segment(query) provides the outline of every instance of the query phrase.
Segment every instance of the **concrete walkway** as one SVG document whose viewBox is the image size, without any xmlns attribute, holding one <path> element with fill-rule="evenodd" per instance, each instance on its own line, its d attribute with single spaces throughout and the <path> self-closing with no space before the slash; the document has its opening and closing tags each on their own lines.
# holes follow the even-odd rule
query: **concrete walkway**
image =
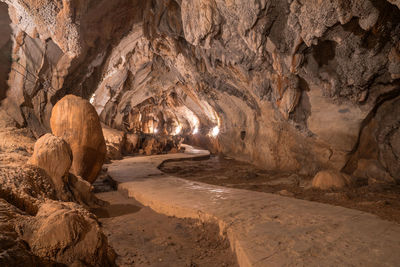
<svg viewBox="0 0 400 267">
<path fill-rule="evenodd" d="M 355 210 L 280 196 L 279 195 L 228 188 L 189 181 L 164 174 L 156 168 L 165 160 L 178 160 L 184 158 L 209 157 L 208 151 L 198 150 L 188 147 L 186 153 L 126 158 L 108 165 L 109 173 L 119 184 L 118 188 L 145 205 L 160 213 L 172 216 L 194 218 L 203 221 L 218 223 L 222 234 L 226 234 L 237 256 L 240 266 L 400 266 L 400 225 L 395 223 L 382 220 L 374 215 Z"/>
</svg>

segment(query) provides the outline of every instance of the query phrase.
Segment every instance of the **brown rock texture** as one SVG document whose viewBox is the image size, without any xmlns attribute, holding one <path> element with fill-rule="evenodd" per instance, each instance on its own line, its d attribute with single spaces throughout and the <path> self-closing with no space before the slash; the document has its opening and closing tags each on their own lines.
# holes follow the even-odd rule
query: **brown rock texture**
<svg viewBox="0 0 400 267">
<path fill-rule="evenodd" d="M 111 128 L 104 125 L 102 125 L 102 130 L 106 145 L 107 150 L 106 159 L 108 160 L 112 160 L 121 159 L 122 157 L 123 148 L 125 147 L 125 134 L 123 131 L 119 131 Z"/>
<path fill-rule="evenodd" d="M 4 167 L 0 168 L 0 198 L 4 199 L 26 213 L 33 215 L 37 213 L 41 203 L 47 199 L 57 199 L 55 187 L 52 180 L 44 170 L 35 166 L 28 166 L 21 167 Z"/>
<path fill-rule="evenodd" d="M 70 264 L 74 262 L 85 265 L 98 266 L 111 266 L 114 260 L 113 251 L 107 246 L 107 240 L 101 231 L 96 218 L 77 204 L 68 202 L 57 202 L 57 194 L 52 180 L 44 170 L 30 165 L 22 167 L 0 167 L 0 265 L 5 266 L 57 266 L 61 264 Z M 72 181 L 70 186 L 77 186 Z"/>
<path fill-rule="evenodd" d="M 126 138 L 125 143 L 123 148 L 123 152 L 126 154 L 131 154 L 135 153 L 138 147 L 139 136 L 136 134 L 126 134 Z"/>
<path fill-rule="evenodd" d="M 50 259 L 59 263 L 70 265 L 74 263 L 86 266 L 113 266 L 113 251 L 108 247 L 107 240 L 102 232 L 95 216 L 90 213 L 75 203 L 67 202 L 46 201 L 40 208 L 36 216 L 24 221 L 19 225 L 19 229 L 23 230 L 21 234 L 23 240 L 28 243 L 33 253 L 42 258 Z"/>
<path fill-rule="evenodd" d="M 385 170 L 377 160 L 371 160 L 361 159 L 358 161 L 358 165 L 356 170 L 353 174 L 354 176 L 359 177 L 366 179 L 367 179 L 369 184 L 378 183 L 395 183 L 395 179 L 387 172 Z"/>
<path fill-rule="evenodd" d="M 64 190 L 65 182 L 65 176 L 68 175 L 72 162 L 72 152 L 68 144 L 61 138 L 55 136 L 51 134 L 46 134 L 37 140 L 34 147 L 34 152 L 31 158 L 29 159 L 28 164 L 34 165 L 39 167 L 46 171 L 47 174 L 51 177 L 54 184 L 56 188 L 56 190 L 60 192 Z"/>
<path fill-rule="evenodd" d="M 50 121 L 51 127 L 53 134 L 62 138 L 68 143 L 71 149 L 73 157 L 71 173 L 81 177 L 91 183 L 95 181 L 104 161 L 106 153 L 106 147 L 102 130 L 98 116 L 93 107 L 88 101 L 73 95 L 67 95 L 56 104 L 53 109 Z"/>
<path fill-rule="evenodd" d="M 113 266 L 114 254 L 107 244 L 107 239 L 101 231 L 95 216 L 91 214 L 75 203 L 65 203 L 57 201 L 74 201 L 85 206 L 97 207 L 102 202 L 93 196 L 91 184 L 80 178 L 68 173 L 71 162 L 71 151 L 68 145 L 59 137 L 48 134 L 44 135 L 35 143 L 29 128 L 16 129 L 16 123 L 0 108 L 0 266 L 62 266 L 74 264 L 76 266 Z M 34 233 L 35 243 L 31 238 Z M 51 251 L 43 252 L 51 247 Z M 24 164 L 29 160 L 30 164 Z M 67 232 L 62 232 L 62 228 Z"/>
<path fill-rule="evenodd" d="M 316 174 L 312 181 L 312 187 L 320 189 L 325 190 L 333 188 L 342 188 L 346 186 L 348 186 L 352 184 L 352 179 L 349 175 L 332 170 L 323 170 L 325 171 L 321 171 Z"/>
<path fill-rule="evenodd" d="M 0 101 L 4 99 L 6 96 L 8 74 L 10 71 L 11 63 L 12 43 L 11 36 L 12 30 L 10 25 L 11 21 L 8 15 L 8 7 L 5 3 L 0 3 Z"/>
<path fill-rule="evenodd" d="M 27 250 L 26 246 L 23 241 L 18 234 L 15 229 L 15 223 L 21 218 L 23 213 L 12 205 L 0 198 L 0 230 L 1 228 L 0 237 L 0 266 L 52 266 L 50 261 L 45 260 L 38 257 L 34 255 L 34 254 Z"/>
<path fill-rule="evenodd" d="M 398 159 L 399 113 L 396 104 L 400 97 L 400 13 L 398 0 L 307 1 L 303 0 L 283 1 L 274 0 L 234 1 L 208 0 L 149 0 L 83 1 L 63 3 L 57 1 L 3 0 L 8 6 L 13 29 L 12 62 L 7 97 L 3 102 L 8 111 L 20 126 L 28 126 L 37 137 L 48 131 L 51 109 L 65 94 L 75 94 L 91 100 L 103 123 L 123 131 L 132 132 L 201 135 L 202 142 L 228 155 L 254 163 L 266 169 L 298 172 L 305 175 L 314 175 L 321 169 L 342 170 L 350 174 L 356 170 L 358 159 L 376 159 L 392 177 L 398 180 L 400 164 Z M 371 154 L 366 150 L 364 137 L 372 141 L 375 151 Z M 219 127 L 219 135 L 212 138 L 209 134 L 214 127 Z"/>
</svg>

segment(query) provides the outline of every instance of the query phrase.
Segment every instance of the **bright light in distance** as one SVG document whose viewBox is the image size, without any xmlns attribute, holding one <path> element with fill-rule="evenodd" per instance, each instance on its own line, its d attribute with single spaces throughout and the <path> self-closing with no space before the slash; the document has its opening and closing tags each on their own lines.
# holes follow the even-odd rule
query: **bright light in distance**
<svg viewBox="0 0 400 267">
<path fill-rule="evenodd" d="M 182 130 L 182 126 L 180 125 L 179 124 L 175 130 L 174 135 L 176 135 L 180 134 Z"/>
<path fill-rule="evenodd" d="M 219 133 L 219 128 L 220 127 L 216 126 L 211 130 L 211 136 L 216 137 Z"/>
<path fill-rule="evenodd" d="M 154 133 L 158 133 L 158 129 L 154 129 Z"/>
<path fill-rule="evenodd" d="M 192 134 L 196 134 L 200 131 L 199 130 L 196 126 L 192 133 Z"/>
<path fill-rule="evenodd" d="M 95 99 L 95 92 L 91 97 L 89 101 L 92 105 L 93 104 Z"/>
</svg>

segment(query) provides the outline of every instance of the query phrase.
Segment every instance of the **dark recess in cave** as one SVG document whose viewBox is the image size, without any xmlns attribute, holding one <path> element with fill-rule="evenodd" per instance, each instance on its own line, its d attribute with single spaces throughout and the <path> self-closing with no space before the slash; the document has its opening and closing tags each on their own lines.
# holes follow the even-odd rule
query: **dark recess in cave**
<svg viewBox="0 0 400 267">
<path fill-rule="evenodd" d="M 321 42 L 313 49 L 313 55 L 319 66 L 320 67 L 321 67 L 328 64 L 330 60 L 331 62 L 335 57 L 336 42 L 328 40 Z"/>
<path fill-rule="evenodd" d="M 8 14 L 8 8 L 7 4 L 0 2 L 0 102 L 6 97 L 6 93 L 8 88 L 7 79 L 8 81 L 8 74 L 11 70 L 12 56 L 11 58 L 12 46 L 11 33 L 12 33 L 10 25 L 11 21 Z"/>
</svg>

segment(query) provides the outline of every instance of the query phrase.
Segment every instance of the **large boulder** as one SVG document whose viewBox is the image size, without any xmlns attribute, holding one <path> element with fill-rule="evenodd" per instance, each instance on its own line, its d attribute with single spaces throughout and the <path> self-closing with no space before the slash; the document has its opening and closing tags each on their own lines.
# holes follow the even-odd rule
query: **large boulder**
<svg viewBox="0 0 400 267">
<path fill-rule="evenodd" d="M 71 173 L 81 177 L 91 183 L 94 182 L 104 162 L 106 153 L 106 146 L 99 118 L 93 106 L 86 100 L 73 95 L 67 95 L 57 102 L 52 111 L 50 122 L 51 128 L 54 135 L 61 137 L 70 145 L 72 151 L 73 157 Z"/>
<path fill-rule="evenodd" d="M 72 162 L 72 153 L 70 148 L 68 144 L 61 138 L 55 136 L 51 134 L 46 134 L 37 140 L 34 147 L 34 152 L 30 159 L 28 160 L 28 164 L 34 165 L 44 169 L 51 178 L 55 186 L 57 192 L 61 192 L 64 191 L 65 180 L 64 178 L 69 172 Z"/>
<path fill-rule="evenodd" d="M 79 266 L 112 266 L 115 258 L 115 254 L 112 249 L 108 246 L 107 239 L 102 232 L 96 217 L 75 203 L 69 202 L 46 201 L 40 208 L 35 217 L 28 218 L 20 223 L 17 228 L 22 239 L 29 244 L 32 252 L 37 256 L 68 265 L 75 264 Z"/>
<path fill-rule="evenodd" d="M 320 189 L 325 190 L 333 188 L 342 188 L 352 184 L 352 180 L 350 176 L 340 172 L 333 170 L 325 170 L 318 172 L 315 176 L 312 181 L 312 187 Z"/>
</svg>

